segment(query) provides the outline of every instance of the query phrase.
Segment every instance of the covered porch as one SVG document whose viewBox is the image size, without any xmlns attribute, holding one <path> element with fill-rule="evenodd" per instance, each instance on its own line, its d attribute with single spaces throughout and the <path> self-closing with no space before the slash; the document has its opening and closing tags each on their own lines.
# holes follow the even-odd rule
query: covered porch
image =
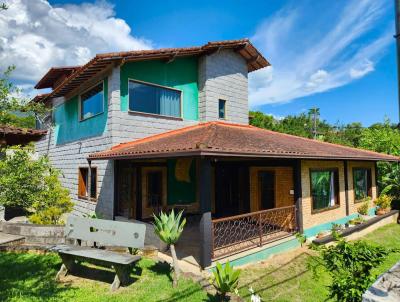
<svg viewBox="0 0 400 302">
<path fill-rule="evenodd" d="M 153 214 L 174 209 L 178 211 L 183 210 L 187 221 L 184 233 L 177 246 L 179 256 L 204 267 L 209 265 L 212 261 L 273 242 L 292 235 L 298 230 L 295 202 L 295 178 L 296 160 L 262 160 L 221 158 L 209 157 L 189 157 L 143 160 L 115 160 L 114 164 L 116 176 L 114 214 L 117 220 L 137 220 L 151 223 Z"/>
<path fill-rule="evenodd" d="M 352 205 L 348 188 L 348 166 L 362 161 L 397 160 L 397 158 L 369 151 L 356 149 L 270 131 L 251 126 L 218 122 L 207 122 L 118 145 L 108 150 L 92 154 L 88 157 L 89 165 L 95 160 L 112 160 L 114 168 L 114 219 L 122 217 L 151 223 L 153 213 L 174 209 L 183 210 L 188 222 L 177 249 L 181 257 L 191 257 L 204 268 L 210 266 L 213 261 L 280 241 L 298 232 L 303 232 L 303 226 L 310 227 L 348 216 L 356 205 Z M 312 175 L 329 176 L 330 181 L 319 187 L 311 188 Z M 321 189 L 325 190 L 322 197 L 318 195 Z M 322 204 L 314 203 L 314 199 Z"/>
</svg>

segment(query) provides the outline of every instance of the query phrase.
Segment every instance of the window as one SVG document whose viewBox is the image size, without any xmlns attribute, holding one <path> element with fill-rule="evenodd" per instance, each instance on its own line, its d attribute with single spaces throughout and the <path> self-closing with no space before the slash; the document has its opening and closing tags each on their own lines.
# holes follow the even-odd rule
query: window
<svg viewBox="0 0 400 302">
<path fill-rule="evenodd" d="M 173 117 L 181 117 L 181 91 L 152 84 L 145 83 L 129 80 L 129 109 L 132 111 L 142 112 L 147 113 Z"/>
<path fill-rule="evenodd" d="M 366 168 L 354 168 L 353 171 L 353 177 L 354 195 L 355 201 L 360 201 L 365 198 L 369 196 L 372 197 L 371 186 L 372 188 L 371 181 L 371 170 Z"/>
<path fill-rule="evenodd" d="M 312 207 L 313 211 L 316 211 L 333 207 L 339 204 L 338 195 L 339 188 L 338 181 L 338 170 L 314 170 L 310 171 L 311 185 L 312 203 Z"/>
<path fill-rule="evenodd" d="M 219 105 L 218 111 L 218 115 L 219 119 L 225 119 L 226 117 L 226 101 L 221 99 L 219 99 L 219 102 L 218 107 Z"/>
<path fill-rule="evenodd" d="M 156 208 L 162 206 L 163 190 L 163 176 L 162 171 L 149 171 L 147 174 L 147 203 L 148 201 L 147 207 L 154 207 Z"/>
<path fill-rule="evenodd" d="M 78 197 L 87 199 L 88 197 L 89 183 L 89 170 L 88 168 L 84 168 L 80 167 L 79 170 L 78 194 Z M 97 168 L 93 167 L 95 168 L 91 168 L 90 191 L 90 198 L 93 199 L 97 199 Z"/>
<path fill-rule="evenodd" d="M 91 117 L 99 114 L 103 112 L 104 111 L 104 107 L 103 103 L 104 99 L 103 92 L 103 82 L 102 82 L 97 85 L 93 87 L 85 92 L 80 96 L 81 116 L 80 115 L 81 120 L 84 120 Z"/>
</svg>

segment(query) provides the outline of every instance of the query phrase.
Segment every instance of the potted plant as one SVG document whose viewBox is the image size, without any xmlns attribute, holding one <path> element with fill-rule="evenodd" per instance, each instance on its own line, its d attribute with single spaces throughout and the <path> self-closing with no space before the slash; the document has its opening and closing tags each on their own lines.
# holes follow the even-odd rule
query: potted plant
<svg viewBox="0 0 400 302">
<path fill-rule="evenodd" d="M 368 216 L 368 212 L 371 198 L 369 197 L 367 197 L 362 200 L 362 204 L 357 208 L 357 212 L 362 216 L 364 217 Z"/>
<path fill-rule="evenodd" d="M 348 221 L 348 224 L 351 225 L 357 225 L 361 224 L 366 220 L 361 216 L 359 216 L 355 218 Z"/>
<path fill-rule="evenodd" d="M 382 215 L 388 213 L 390 209 L 391 203 L 393 199 L 393 197 L 389 195 L 383 194 L 381 194 L 374 202 L 375 204 L 378 208 L 376 212 L 377 215 Z"/>
</svg>

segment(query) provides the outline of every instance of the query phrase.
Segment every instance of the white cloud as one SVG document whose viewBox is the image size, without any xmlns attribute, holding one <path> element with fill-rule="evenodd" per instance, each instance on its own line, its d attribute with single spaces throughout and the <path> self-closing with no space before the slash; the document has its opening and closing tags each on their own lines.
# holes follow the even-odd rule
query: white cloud
<svg viewBox="0 0 400 302">
<path fill-rule="evenodd" d="M 10 0 L 6 2 L 10 9 L 0 12 L 0 69 L 5 70 L 7 66 L 16 65 L 16 70 L 12 73 L 13 79 L 24 82 L 33 83 L 40 79 L 49 68 L 53 66 L 73 65 L 82 64 L 86 62 L 97 53 L 116 51 L 143 49 L 151 49 L 151 43 L 144 39 L 132 36 L 131 29 L 124 20 L 116 18 L 113 6 L 104 1 L 74 5 L 51 6 L 46 0 Z"/>
<path fill-rule="evenodd" d="M 360 63 L 360 66 L 356 67 L 350 69 L 349 73 L 351 78 L 356 79 L 360 78 L 373 71 L 374 71 L 374 63 L 367 59 L 366 58 L 365 62 Z"/>
<path fill-rule="evenodd" d="M 313 6 L 300 6 L 304 3 L 296 2 L 297 7 L 287 6 L 265 21 L 259 26 L 252 39 L 257 47 L 261 50 L 274 66 L 249 74 L 250 86 L 250 104 L 254 107 L 265 104 L 282 103 L 345 85 L 370 73 L 386 48 L 393 41 L 391 24 L 387 24 L 382 32 L 382 25 L 378 23 L 387 11 L 388 0 L 379 1 L 371 0 L 354 0 L 346 2 L 346 6 L 322 10 L 317 15 Z"/>
</svg>

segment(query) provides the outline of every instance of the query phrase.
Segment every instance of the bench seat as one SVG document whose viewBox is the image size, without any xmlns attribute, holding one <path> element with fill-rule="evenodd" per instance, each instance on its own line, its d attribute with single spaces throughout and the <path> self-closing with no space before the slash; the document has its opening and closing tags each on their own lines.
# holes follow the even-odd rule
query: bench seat
<svg viewBox="0 0 400 302">
<path fill-rule="evenodd" d="M 108 262 L 111 264 L 129 265 L 134 263 L 141 259 L 141 257 L 137 255 L 124 254 L 116 252 L 106 250 L 87 247 L 72 246 L 68 246 L 64 245 L 65 246 L 58 246 L 53 249 L 60 254 L 70 255 L 75 257 L 75 259 L 81 258 L 82 260 L 86 259 L 90 259 L 104 262 Z"/>
</svg>

